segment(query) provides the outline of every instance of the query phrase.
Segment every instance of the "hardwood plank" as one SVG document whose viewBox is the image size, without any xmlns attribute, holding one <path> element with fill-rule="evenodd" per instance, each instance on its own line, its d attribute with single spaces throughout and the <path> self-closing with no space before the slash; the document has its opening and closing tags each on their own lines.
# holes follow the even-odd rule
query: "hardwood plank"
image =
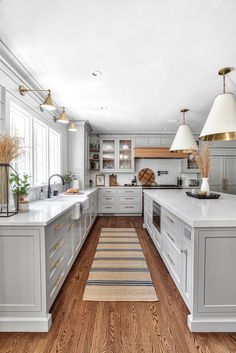
<svg viewBox="0 0 236 353">
<path fill-rule="evenodd" d="M 137 353 L 231 353 L 236 352 L 236 333 L 210 333 L 206 334 L 192 333 L 188 330 L 187 323 L 188 310 L 164 264 L 146 231 L 142 227 L 143 221 L 142 217 L 127 217 L 102 217 L 98 218 L 52 308 L 53 324 L 49 333 L 0 333 L 0 353 Z M 159 302 L 142 303 L 138 302 L 90 302 L 82 301 L 85 285 L 94 256 L 101 227 L 135 227 L 159 298 Z"/>
</svg>

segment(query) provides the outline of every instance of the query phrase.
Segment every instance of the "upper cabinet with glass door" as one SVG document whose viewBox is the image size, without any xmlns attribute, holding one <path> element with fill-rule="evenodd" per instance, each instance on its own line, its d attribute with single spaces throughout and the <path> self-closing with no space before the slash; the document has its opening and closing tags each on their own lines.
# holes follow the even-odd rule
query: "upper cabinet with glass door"
<svg viewBox="0 0 236 353">
<path fill-rule="evenodd" d="M 101 170 L 106 171 L 112 171 L 116 170 L 116 140 L 114 139 L 103 139 L 101 145 Z"/>
<path fill-rule="evenodd" d="M 127 140 L 123 139 L 125 140 L 120 140 L 118 141 L 119 145 L 119 169 L 124 171 L 128 170 L 128 171 L 132 170 L 133 156 L 132 140 Z"/>
<path fill-rule="evenodd" d="M 101 171 L 106 172 L 134 172 L 134 162 L 133 143 L 133 139 L 119 138 L 110 138 L 101 138 Z"/>
</svg>

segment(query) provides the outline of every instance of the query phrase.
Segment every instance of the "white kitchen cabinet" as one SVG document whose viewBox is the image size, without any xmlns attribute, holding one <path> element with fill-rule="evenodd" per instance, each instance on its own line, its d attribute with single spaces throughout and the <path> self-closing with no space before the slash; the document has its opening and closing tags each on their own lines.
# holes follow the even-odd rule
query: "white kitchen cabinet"
<svg viewBox="0 0 236 353">
<path fill-rule="evenodd" d="M 80 189 L 84 189 L 88 186 L 89 182 L 89 158 L 88 147 L 89 149 L 88 143 L 89 143 L 88 139 L 90 131 L 89 125 L 84 122 L 79 122 L 81 123 L 77 123 L 77 129 L 79 130 L 69 134 L 68 154 L 69 158 L 68 165 L 68 169 L 79 179 L 80 185 Z"/>
<path fill-rule="evenodd" d="M 181 266 L 182 264 L 181 275 L 181 280 L 182 286 L 181 291 L 182 295 L 185 299 L 185 302 L 188 303 L 188 307 L 191 308 L 192 306 L 192 274 L 193 270 L 192 257 L 192 229 L 184 225 L 184 229 L 182 246 L 181 251 L 182 257 Z"/>
<path fill-rule="evenodd" d="M 41 263 L 40 254 L 41 250 L 40 233 L 39 229 L 35 228 L 30 229 L 26 227 L 18 227 L 18 229 L 12 227 L 10 228 L 0 228 L 0 257 L 1 261 L 0 280 L 0 312 L 10 312 L 14 317 L 16 312 L 27 312 L 31 315 L 42 310 L 42 295 L 39 281 L 41 274 Z M 42 277 L 44 277 L 44 273 L 42 273 Z"/>
<path fill-rule="evenodd" d="M 142 187 L 107 187 L 99 189 L 99 212 L 103 214 L 107 214 L 111 213 L 116 214 L 142 214 Z"/>
<path fill-rule="evenodd" d="M 133 139 L 127 138 L 125 136 L 121 137 L 107 136 L 105 137 L 101 137 L 100 144 L 101 148 L 100 157 L 100 166 L 102 172 L 134 172 L 134 146 Z"/>
<path fill-rule="evenodd" d="M 164 261 L 172 277 L 184 300 L 187 306 L 191 309 L 192 305 L 192 234 L 192 228 L 188 226 L 180 219 L 163 207 L 161 209 L 161 233 L 156 229 L 152 221 L 152 206 L 153 200 L 146 195 L 144 197 L 144 225 L 148 231 L 157 249 Z"/>
<path fill-rule="evenodd" d="M 75 255 L 75 248 L 74 229 L 74 222 L 72 221 L 66 225 L 65 230 L 64 238 L 65 240 L 65 245 L 66 263 L 66 274 L 68 273 L 73 263 L 73 262 Z"/>
<path fill-rule="evenodd" d="M 229 193 L 236 193 L 236 156 L 231 156 L 213 155 L 212 157 L 211 170 L 210 174 L 209 179 L 210 186 L 212 191 L 224 192 Z"/>
<path fill-rule="evenodd" d="M 74 221 L 73 229 L 73 233 L 74 247 L 75 255 L 77 255 L 80 249 L 82 240 L 82 236 L 81 223 L 80 219 Z"/>
</svg>

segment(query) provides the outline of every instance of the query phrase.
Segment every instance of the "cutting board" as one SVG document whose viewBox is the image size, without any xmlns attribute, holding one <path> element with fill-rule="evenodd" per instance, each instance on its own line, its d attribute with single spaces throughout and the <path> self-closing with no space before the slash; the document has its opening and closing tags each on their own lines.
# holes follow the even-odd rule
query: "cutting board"
<svg viewBox="0 0 236 353">
<path fill-rule="evenodd" d="M 154 172 L 151 169 L 147 168 L 143 168 L 145 169 L 140 170 L 138 174 L 138 178 L 141 184 L 144 185 L 154 185 L 155 183 L 155 176 Z"/>
</svg>

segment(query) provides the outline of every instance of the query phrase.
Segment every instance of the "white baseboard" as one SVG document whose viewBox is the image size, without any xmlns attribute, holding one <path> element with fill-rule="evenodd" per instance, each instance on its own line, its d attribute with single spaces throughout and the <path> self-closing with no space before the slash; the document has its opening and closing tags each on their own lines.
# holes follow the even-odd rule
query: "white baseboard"
<svg viewBox="0 0 236 353">
<path fill-rule="evenodd" d="M 0 332 L 48 332 L 50 328 L 52 323 L 52 319 L 51 314 L 47 314 L 47 316 L 45 317 L 32 317 L 28 318 L 24 317 L 10 317 L 12 318 L 7 317 L 3 318 L 2 316 L 0 319 Z"/>
<path fill-rule="evenodd" d="M 205 319 L 203 318 L 193 319 L 191 315 L 189 315 L 188 318 L 188 326 L 191 332 L 236 332 L 236 318 L 209 318 Z"/>
</svg>

